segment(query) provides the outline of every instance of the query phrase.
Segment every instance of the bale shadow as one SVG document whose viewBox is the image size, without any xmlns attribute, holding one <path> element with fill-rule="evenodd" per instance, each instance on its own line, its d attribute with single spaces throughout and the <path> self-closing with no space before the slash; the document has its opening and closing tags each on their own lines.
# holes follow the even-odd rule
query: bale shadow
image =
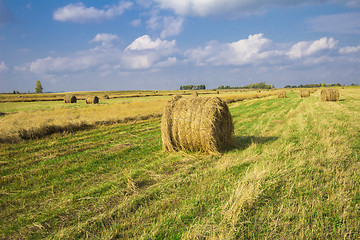
<svg viewBox="0 0 360 240">
<path fill-rule="evenodd" d="M 234 145 L 233 149 L 236 149 L 243 150 L 247 148 L 252 144 L 264 144 L 270 142 L 276 141 L 279 137 L 272 136 L 268 137 L 250 136 L 235 136 L 234 141 Z"/>
</svg>

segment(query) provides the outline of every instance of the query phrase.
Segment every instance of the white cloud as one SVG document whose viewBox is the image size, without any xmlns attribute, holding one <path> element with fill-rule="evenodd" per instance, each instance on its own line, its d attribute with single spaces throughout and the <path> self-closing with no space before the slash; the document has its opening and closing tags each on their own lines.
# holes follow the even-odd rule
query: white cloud
<svg viewBox="0 0 360 240">
<path fill-rule="evenodd" d="M 353 47 L 348 46 L 346 47 L 340 48 L 339 51 L 340 54 L 344 54 L 355 53 L 360 51 L 360 44 L 359 46 Z"/>
<path fill-rule="evenodd" d="M 131 25 L 135 27 L 137 27 L 141 25 L 141 19 L 136 19 L 132 21 L 131 20 L 130 25 Z"/>
<path fill-rule="evenodd" d="M 147 35 L 143 35 L 145 36 L 140 37 L 135 40 L 125 49 L 123 59 L 123 64 L 126 68 L 131 69 L 145 69 L 153 67 L 157 65 L 156 67 L 163 67 L 171 65 L 175 62 L 172 56 L 177 51 L 175 47 L 175 40 L 170 41 L 158 39 L 153 40 Z M 166 63 L 164 63 L 164 58 L 165 60 Z"/>
<path fill-rule="evenodd" d="M 160 11 L 154 10 L 150 12 L 151 17 L 149 19 L 146 23 L 148 28 L 154 31 L 162 29 L 160 35 L 161 38 L 165 38 L 173 36 L 180 34 L 183 29 L 184 18 L 182 17 L 164 16 L 158 16 L 159 12 Z"/>
<path fill-rule="evenodd" d="M 325 37 L 314 41 L 302 41 L 290 46 L 286 44 L 278 44 L 267 38 L 261 33 L 257 34 L 251 35 L 248 38 L 229 43 L 220 43 L 217 41 L 212 41 L 205 44 L 206 46 L 188 50 L 184 53 L 187 58 L 187 61 L 193 62 L 197 65 L 204 66 L 210 65 L 215 66 L 240 66 L 244 65 L 263 66 L 280 66 L 280 67 L 288 65 L 297 66 L 302 65 L 317 64 L 334 61 L 334 59 L 337 55 L 337 42 L 332 38 Z"/>
<path fill-rule="evenodd" d="M 215 41 L 207 43 L 205 47 L 187 51 L 186 55 L 188 56 L 190 60 L 195 61 L 199 65 L 211 64 L 216 65 L 242 65 L 252 63 L 256 63 L 264 59 L 281 54 L 282 51 L 271 48 L 272 42 L 270 39 L 264 38 L 263 34 L 257 34 L 251 35 L 246 39 L 242 39 L 236 42 L 222 44 Z"/>
<path fill-rule="evenodd" d="M 333 2 L 337 2 L 343 4 L 354 5 L 356 0 L 294 0 L 291 1 L 287 0 L 180 0 L 152 0 L 157 3 L 158 3 L 160 8 L 165 9 L 170 9 L 179 15 L 185 16 L 189 15 L 194 16 L 214 16 L 237 17 L 252 14 L 262 10 L 267 7 L 274 6 L 296 6 L 301 4 L 312 3 Z"/>
<path fill-rule="evenodd" d="M 184 19 L 181 17 L 175 18 L 171 16 L 169 17 L 164 17 L 163 20 L 163 24 L 164 28 L 160 34 L 161 38 L 164 38 L 177 35 L 182 31 Z"/>
<path fill-rule="evenodd" d="M 98 21 L 106 19 L 110 19 L 114 17 L 122 14 L 125 10 L 130 8 L 134 4 L 130 2 L 118 2 L 120 4 L 109 7 L 104 8 L 106 9 L 99 9 L 92 7 L 87 7 L 81 2 L 75 4 L 71 3 L 63 7 L 56 10 L 53 15 L 54 20 L 65 22 L 68 21 L 82 23 L 94 21 Z"/>
<path fill-rule="evenodd" d="M 40 58 L 30 63 L 29 66 L 29 71 L 37 74 L 60 73 L 94 71 L 99 71 L 108 73 L 111 71 L 117 71 L 125 69 L 147 69 L 155 66 L 158 67 L 163 67 L 168 66 L 176 62 L 173 55 L 176 51 L 175 44 L 175 40 L 172 41 L 162 40 L 158 38 L 153 40 L 147 34 L 134 40 L 126 49 L 121 49 L 111 43 L 119 38 L 113 34 L 97 34 L 90 42 L 98 42 L 102 44 L 94 48 L 82 51 L 76 52 L 67 56 L 57 57 L 52 57 Z"/>
<path fill-rule="evenodd" d="M 3 62 L 5 61 L 1 61 L 0 66 L 0 72 L 3 71 L 5 71 L 9 69 L 9 67 Z"/>
<path fill-rule="evenodd" d="M 34 61 L 30 63 L 30 71 L 38 74 L 51 73 L 63 73 L 72 72 L 91 71 L 95 71 L 99 69 L 103 69 L 106 64 L 120 62 L 121 52 L 118 48 L 107 48 L 97 47 L 95 48 L 78 52 L 62 57 L 51 57 L 41 58 Z"/>
<path fill-rule="evenodd" d="M 102 44 L 102 46 L 112 46 L 112 43 L 119 40 L 119 37 L 115 34 L 98 33 L 90 42 L 101 42 Z"/>
<path fill-rule="evenodd" d="M 173 49 L 175 46 L 175 40 L 170 41 L 164 40 L 162 40 L 158 38 L 157 39 L 153 41 L 148 35 L 144 35 L 144 36 L 138 38 L 131 43 L 126 49 L 127 50 L 143 50 L 156 49 L 154 50 L 163 49 Z"/>
<path fill-rule="evenodd" d="M 294 59 L 296 58 L 300 58 L 312 55 L 320 51 L 328 49 L 332 49 L 337 45 L 338 41 L 336 41 L 332 38 L 329 38 L 325 37 L 315 41 L 305 41 L 299 42 L 292 46 L 290 50 L 289 50 L 287 54 L 290 58 Z"/>
</svg>

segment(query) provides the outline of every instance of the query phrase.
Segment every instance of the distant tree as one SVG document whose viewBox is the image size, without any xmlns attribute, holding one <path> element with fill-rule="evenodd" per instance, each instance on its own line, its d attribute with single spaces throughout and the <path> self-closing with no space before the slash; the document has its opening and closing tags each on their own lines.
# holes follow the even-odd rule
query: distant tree
<svg viewBox="0 0 360 240">
<path fill-rule="evenodd" d="M 17 91 L 13 90 L 13 94 L 16 94 L 16 92 Z"/>
<path fill-rule="evenodd" d="M 35 92 L 38 93 L 43 93 L 43 88 L 41 83 L 38 79 L 36 82 Z"/>
</svg>

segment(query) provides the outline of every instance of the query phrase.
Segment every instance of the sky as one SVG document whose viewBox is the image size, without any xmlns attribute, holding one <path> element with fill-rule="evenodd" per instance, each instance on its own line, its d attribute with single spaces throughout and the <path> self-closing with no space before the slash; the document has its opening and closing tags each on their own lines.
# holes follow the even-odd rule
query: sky
<svg viewBox="0 0 360 240">
<path fill-rule="evenodd" d="M 45 91 L 102 91 L 125 90 L 158 90 L 179 89 L 180 85 L 205 84 L 208 89 L 216 88 L 221 85 L 244 86 L 252 83 L 265 82 L 279 88 L 288 85 L 323 83 L 360 84 L 360 0 L 143 0 L 125 1 L 111 0 L 106 1 L 86 0 L 81 1 L 59 0 L 0 0 L 0 92 L 10 92 L 14 90 L 22 92 L 34 91 L 36 80 L 40 80 Z"/>
</svg>

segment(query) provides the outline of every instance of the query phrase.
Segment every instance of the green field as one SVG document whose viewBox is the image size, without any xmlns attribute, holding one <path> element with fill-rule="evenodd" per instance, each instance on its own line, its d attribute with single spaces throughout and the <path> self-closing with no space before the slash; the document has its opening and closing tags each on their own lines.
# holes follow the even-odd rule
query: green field
<svg viewBox="0 0 360 240">
<path fill-rule="evenodd" d="M 355 239 L 360 237 L 360 88 L 340 89 L 340 102 L 320 102 L 320 90 L 308 98 L 300 98 L 298 92 L 291 92 L 284 99 L 273 96 L 242 101 L 229 104 L 235 128 L 236 146 L 221 155 L 208 155 L 191 152 L 167 153 L 162 151 L 160 118 L 123 124 L 101 125 L 92 129 L 69 133 L 59 133 L 40 139 L 24 141 L 14 144 L 0 143 L 0 154 L 1 185 L 0 193 L 0 239 L 7 239 L 235 239 Z"/>
</svg>

